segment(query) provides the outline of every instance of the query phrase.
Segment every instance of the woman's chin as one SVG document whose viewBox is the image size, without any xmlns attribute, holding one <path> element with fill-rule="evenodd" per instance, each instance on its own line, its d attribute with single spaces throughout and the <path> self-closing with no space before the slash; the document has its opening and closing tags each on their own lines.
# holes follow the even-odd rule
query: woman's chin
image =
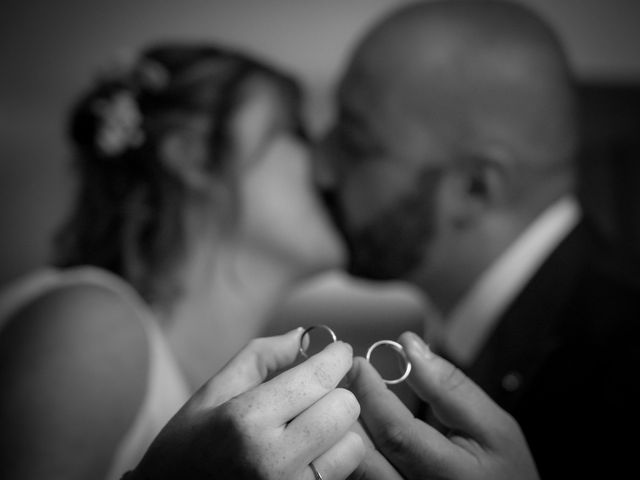
<svg viewBox="0 0 640 480">
<path fill-rule="evenodd" d="M 311 242 L 307 244 L 309 247 L 306 251 L 307 260 L 303 262 L 307 265 L 305 277 L 309 277 L 334 270 L 341 270 L 345 267 L 347 252 L 345 247 L 336 236 L 329 236 L 321 241 Z"/>
<path fill-rule="evenodd" d="M 327 265 L 327 270 L 340 269 L 345 267 L 347 260 L 347 254 L 348 254 L 346 246 L 341 237 L 333 230 L 327 235 L 324 249 L 318 251 L 324 251 Z"/>
</svg>

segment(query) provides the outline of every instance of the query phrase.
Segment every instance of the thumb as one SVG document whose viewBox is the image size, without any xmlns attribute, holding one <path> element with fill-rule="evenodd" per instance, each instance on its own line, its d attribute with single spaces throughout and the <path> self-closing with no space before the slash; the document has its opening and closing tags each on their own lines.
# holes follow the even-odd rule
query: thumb
<svg viewBox="0 0 640 480">
<path fill-rule="evenodd" d="M 185 407 L 188 409 L 213 408 L 244 392 L 249 390 L 260 384 L 270 375 L 293 364 L 296 359 L 303 329 L 299 327 L 283 335 L 253 339 L 224 366 L 220 371 L 206 382 L 191 398 Z"/>
<path fill-rule="evenodd" d="M 464 433 L 486 445 L 490 445 L 494 425 L 504 421 L 505 412 L 479 387 L 461 371 L 449 362 L 433 353 L 425 343 L 416 335 L 410 332 L 402 333 L 399 341 L 404 347 L 413 367 L 409 382 L 410 386 L 420 398 L 429 404 L 437 418 L 446 426 Z"/>
</svg>

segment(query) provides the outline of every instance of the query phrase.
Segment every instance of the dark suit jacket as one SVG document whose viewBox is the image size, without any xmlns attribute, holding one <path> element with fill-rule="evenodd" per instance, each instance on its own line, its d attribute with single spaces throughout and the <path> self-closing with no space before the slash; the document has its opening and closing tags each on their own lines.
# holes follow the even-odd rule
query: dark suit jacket
<svg viewBox="0 0 640 480">
<path fill-rule="evenodd" d="M 640 454 L 640 397 L 639 393 L 640 341 L 640 277 L 602 244 L 588 226 L 580 224 L 551 255 L 505 313 L 476 360 L 465 372 L 520 422 L 543 479 L 625 478 L 621 472 L 629 472 L 635 478 Z"/>
</svg>

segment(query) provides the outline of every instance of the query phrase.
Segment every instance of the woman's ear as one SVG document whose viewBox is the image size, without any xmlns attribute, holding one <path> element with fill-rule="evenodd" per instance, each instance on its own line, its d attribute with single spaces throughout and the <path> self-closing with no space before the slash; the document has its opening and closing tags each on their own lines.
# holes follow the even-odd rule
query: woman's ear
<svg viewBox="0 0 640 480">
<path fill-rule="evenodd" d="M 175 129 L 167 134 L 161 141 L 159 151 L 160 159 L 165 168 L 174 174 L 187 187 L 194 190 L 205 190 L 210 186 L 211 174 L 206 168 L 208 155 L 208 151 L 205 140 L 206 133 L 187 129 Z"/>
<path fill-rule="evenodd" d="M 253 164 L 260 151 L 264 148 L 272 130 L 280 119 L 279 114 L 280 106 L 276 96 L 268 90 L 269 86 L 258 83 L 247 86 L 254 89 L 248 91 L 243 101 L 230 118 L 231 131 L 233 135 L 235 148 L 235 161 L 240 162 L 239 168 Z"/>
</svg>

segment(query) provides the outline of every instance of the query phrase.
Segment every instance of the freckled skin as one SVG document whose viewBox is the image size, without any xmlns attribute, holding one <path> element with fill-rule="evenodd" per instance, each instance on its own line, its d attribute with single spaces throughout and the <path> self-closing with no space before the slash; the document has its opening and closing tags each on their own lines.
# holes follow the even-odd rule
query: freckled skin
<svg viewBox="0 0 640 480">
<path fill-rule="evenodd" d="M 332 377 L 328 374 L 326 369 L 322 366 L 318 366 L 313 372 L 313 376 L 315 381 L 322 386 L 329 388 L 332 384 Z"/>
<path fill-rule="evenodd" d="M 349 392 L 334 388 L 351 367 L 353 356 L 352 348 L 341 342 L 336 342 L 312 357 L 265 382 L 266 372 L 259 369 L 253 381 L 243 390 L 227 391 L 227 400 L 220 404 L 193 399 L 173 418 L 155 441 L 141 463 L 140 477 L 133 476 L 134 480 L 139 478 L 204 480 L 212 478 L 242 480 L 297 480 L 310 473 L 308 465 L 311 460 L 321 465 L 327 478 L 343 478 L 355 469 L 364 455 L 364 447 L 353 451 L 353 437 L 346 451 L 340 452 L 339 461 L 331 455 L 357 420 L 360 407 Z M 231 383 L 237 385 L 238 377 L 233 360 L 226 369 L 232 370 L 230 382 L 218 381 L 217 389 L 206 386 L 201 390 L 208 393 L 215 399 L 223 398 L 220 393 Z M 293 363 L 297 357 L 300 331 L 296 334 L 291 334 L 285 346 L 277 344 L 273 349 L 280 358 L 283 348 L 290 348 L 291 354 L 287 361 Z M 266 348 L 269 344 L 253 343 L 248 350 Z M 226 374 L 224 368 L 211 382 Z M 350 465 L 339 470 L 341 462 L 346 462 Z M 281 371 L 284 365 L 279 365 L 276 371 Z"/>
</svg>

